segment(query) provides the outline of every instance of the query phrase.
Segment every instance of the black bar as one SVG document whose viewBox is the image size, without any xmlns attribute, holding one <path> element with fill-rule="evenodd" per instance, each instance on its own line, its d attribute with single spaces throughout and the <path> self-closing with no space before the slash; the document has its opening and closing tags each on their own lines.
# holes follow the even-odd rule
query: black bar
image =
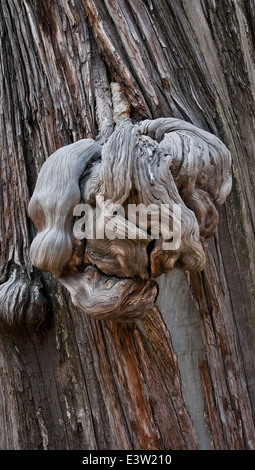
<svg viewBox="0 0 255 470">
<path fill-rule="evenodd" d="M 205 470 L 211 465 L 241 465 L 250 464 L 250 459 L 254 451 L 205 451 L 201 450 L 191 451 L 162 451 L 118 450 L 103 450 L 97 451 L 91 450 L 19 450 L 2 450 L 0 454 L 2 458 L 2 468 L 7 468 L 12 464 L 25 465 L 24 469 L 33 468 L 38 465 L 51 464 L 57 464 L 57 469 L 68 468 L 68 470 L 82 469 L 101 468 L 119 470 L 126 468 L 156 468 L 175 470 L 173 469 L 183 470 L 190 468 L 194 470 L 200 466 Z"/>
</svg>

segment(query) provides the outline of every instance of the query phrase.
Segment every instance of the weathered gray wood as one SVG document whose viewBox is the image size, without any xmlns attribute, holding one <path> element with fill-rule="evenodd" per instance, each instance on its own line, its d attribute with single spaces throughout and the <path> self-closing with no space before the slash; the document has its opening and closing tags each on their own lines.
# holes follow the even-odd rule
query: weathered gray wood
<svg viewBox="0 0 255 470">
<path fill-rule="evenodd" d="M 88 0 L 56 1 L 2 0 L 0 6 L 1 48 L 0 88 L 1 92 L 1 175 L 0 198 L 1 216 L 1 283 L 9 282 L 21 294 L 16 296 L 11 325 L 7 325 L 2 311 L 0 343 L 1 385 L 0 403 L 2 431 L 0 435 L 1 448 L 107 449 L 122 448 L 197 448 L 208 444 L 208 431 L 213 449 L 249 449 L 255 446 L 253 418 L 255 338 L 254 201 L 254 9 L 253 2 L 229 0 L 146 1 Z M 205 405 L 207 432 L 197 428 L 197 419 L 187 413 L 191 404 L 184 401 L 179 366 L 170 335 L 160 313 L 156 310 L 132 326 L 92 320 L 74 308 L 68 295 L 49 274 L 42 274 L 33 268 L 29 258 L 29 248 L 36 231 L 25 213 L 40 169 L 47 156 L 62 146 L 84 138 L 97 139 L 101 143 L 112 134 L 114 124 L 110 86 L 113 80 L 120 84 L 132 106 L 131 119 L 140 120 L 169 116 L 185 120 L 220 137 L 230 150 L 233 158 L 233 189 L 220 214 L 218 233 L 205 249 L 207 260 L 205 270 L 188 278 L 186 288 L 192 288 L 200 317 L 199 324 L 204 351 L 199 365 L 201 373 L 200 403 Z"/>
<path fill-rule="evenodd" d="M 200 329 L 199 310 L 197 305 L 191 293 L 184 273 L 179 270 L 175 270 L 170 273 L 164 274 L 157 279 L 159 286 L 159 294 L 157 300 L 157 305 L 171 334 L 174 350 L 177 356 L 182 386 L 182 391 L 187 408 L 192 420 L 197 435 L 199 448 L 207 450 L 212 448 L 209 431 L 206 423 L 206 419 L 204 411 L 205 405 L 200 376 L 200 364 L 206 360 L 206 351 L 203 342 Z"/>
<path fill-rule="evenodd" d="M 121 121 L 102 148 L 91 139 L 84 139 L 59 149 L 47 159 L 40 171 L 33 194 L 28 207 L 28 213 L 38 230 L 30 249 L 30 257 L 33 265 L 42 270 L 51 272 L 69 291 L 75 306 L 97 319 L 128 321 L 143 317 L 152 308 L 157 292 L 153 279 L 176 268 L 196 272 L 204 269 L 205 257 L 201 240 L 214 234 L 218 221 L 217 206 L 223 204 L 231 189 L 231 156 L 224 144 L 215 136 L 181 120 L 170 118 L 143 121 L 137 125 L 125 120 L 121 112 Z M 84 207 L 86 236 L 83 231 L 78 238 L 81 242 L 78 250 L 75 238 L 73 218 L 77 207 Z M 180 211 L 177 228 L 174 219 L 174 205 L 178 205 Z M 8 288 L 3 291 L 2 304 L 8 303 Z M 134 227 L 138 234 L 133 240 L 129 225 L 134 232 Z M 130 207 L 134 208 L 133 221 L 130 215 Z M 98 198 L 102 199 L 101 208 L 97 202 Z M 121 208 L 123 214 L 115 215 Z M 126 116 L 126 101 L 123 107 Z M 149 251 L 149 243 L 153 245 Z"/>
</svg>

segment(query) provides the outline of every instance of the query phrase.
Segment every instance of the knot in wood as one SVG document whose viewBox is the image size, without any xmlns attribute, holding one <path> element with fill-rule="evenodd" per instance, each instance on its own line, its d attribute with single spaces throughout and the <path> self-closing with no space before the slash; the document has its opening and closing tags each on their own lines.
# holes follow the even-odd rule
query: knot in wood
<svg viewBox="0 0 255 470">
<path fill-rule="evenodd" d="M 176 268 L 188 271 L 199 271 L 204 268 L 205 258 L 202 240 L 213 235 L 218 223 L 217 206 L 224 202 L 231 189 L 231 155 L 219 138 L 184 121 L 172 118 L 161 118 L 154 120 L 147 120 L 135 125 L 125 119 L 102 146 L 92 139 L 84 139 L 59 149 L 47 159 L 40 171 L 34 192 L 29 205 L 29 214 L 38 230 L 30 249 L 31 262 L 39 269 L 50 272 L 69 290 L 74 305 L 95 318 L 123 321 L 132 321 L 145 315 L 153 308 L 157 292 L 157 285 L 154 280 L 159 276 Z M 80 236 L 76 236 L 80 228 Z"/>
</svg>

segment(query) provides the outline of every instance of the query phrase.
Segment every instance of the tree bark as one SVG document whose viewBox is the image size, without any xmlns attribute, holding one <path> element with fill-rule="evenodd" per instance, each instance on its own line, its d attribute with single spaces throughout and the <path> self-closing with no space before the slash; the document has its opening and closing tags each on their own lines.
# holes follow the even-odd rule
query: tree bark
<svg viewBox="0 0 255 470">
<path fill-rule="evenodd" d="M 2 0 L 0 7 L 1 165 L 0 206 L 1 210 L 0 307 L 0 449 L 255 449 L 254 411 L 255 393 L 255 271 L 254 264 L 255 188 L 253 150 L 255 144 L 254 123 L 255 77 L 254 73 L 255 17 L 254 3 L 243 0 L 60 0 Z M 89 136 L 101 142 L 112 134 L 114 126 L 110 85 L 111 81 L 118 81 L 132 107 L 131 116 L 133 120 L 171 116 L 186 120 L 219 136 L 231 151 L 233 160 L 233 189 L 220 213 L 219 230 L 205 247 L 207 259 L 205 269 L 199 274 L 174 271 L 157 279 L 159 290 L 156 309 L 142 320 L 127 324 L 93 320 L 74 307 L 66 290 L 49 274 L 35 270 L 29 258 L 29 247 L 36 231 L 26 212 L 39 170 L 48 156 L 61 146 Z"/>
</svg>

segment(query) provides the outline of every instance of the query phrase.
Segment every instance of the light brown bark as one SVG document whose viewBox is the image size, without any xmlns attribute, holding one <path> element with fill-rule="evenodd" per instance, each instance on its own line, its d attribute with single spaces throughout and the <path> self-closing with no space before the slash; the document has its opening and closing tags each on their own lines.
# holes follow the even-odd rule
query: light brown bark
<svg viewBox="0 0 255 470">
<path fill-rule="evenodd" d="M 1 91 L 1 182 L 0 197 L 1 219 L 0 297 L 1 301 L 0 370 L 0 449 L 196 449 L 205 446 L 215 449 L 250 449 L 255 447 L 254 412 L 255 277 L 254 260 L 254 94 L 254 8 L 252 2 L 232 0 L 219 1 L 191 0 L 178 1 L 64 0 L 60 1 L 2 0 L 0 7 L 1 43 L 0 87 Z M 119 82 L 132 106 L 132 120 L 170 116 L 185 119 L 219 136 L 230 149 L 233 159 L 233 189 L 220 214 L 219 231 L 206 248 L 207 262 L 204 271 L 181 279 L 168 277 L 163 288 L 176 296 L 176 305 L 170 313 L 166 312 L 167 299 L 159 303 L 162 308 L 133 324 L 102 322 L 91 319 L 73 307 L 67 292 L 48 274 L 43 274 L 32 267 L 28 250 L 36 231 L 25 213 L 38 172 L 48 155 L 61 146 L 85 137 L 105 139 L 112 133 L 114 126 L 110 88 L 110 81 Z M 178 309 L 188 313 L 192 301 L 198 311 L 197 332 L 204 352 L 198 362 L 200 370 L 201 411 L 206 417 L 203 429 L 198 429 L 185 389 L 194 373 L 193 367 L 182 369 L 174 329 L 169 328 L 169 314 L 173 319 Z M 182 305 L 184 284 L 191 297 Z M 201 434 L 210 436 L 202 446 Z"/>
</svg>

